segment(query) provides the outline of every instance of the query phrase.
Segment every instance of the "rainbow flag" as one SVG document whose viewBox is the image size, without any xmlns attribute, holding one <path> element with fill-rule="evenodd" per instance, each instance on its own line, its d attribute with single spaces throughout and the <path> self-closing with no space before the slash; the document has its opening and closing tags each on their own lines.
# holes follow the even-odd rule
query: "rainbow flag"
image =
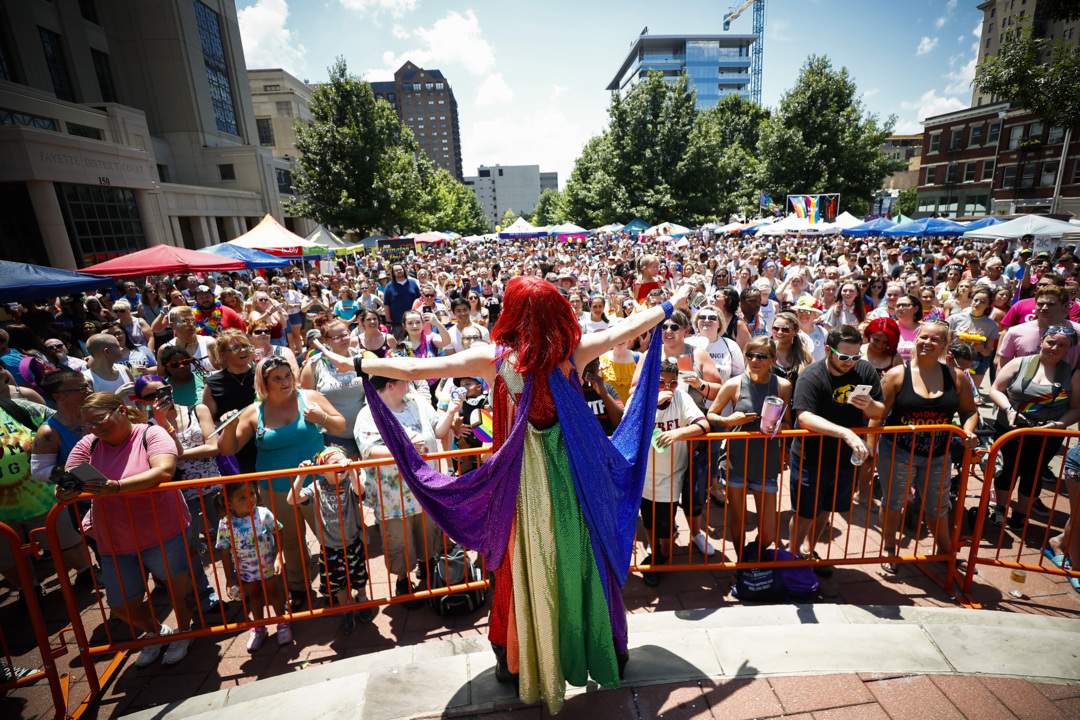
<svg viewBox="0 0 1080 720">
<path fill-rule="evenodd" d="M 481 409 L 481 421 L 479 425 L 472 430 L 477 439 L 484 443 L 491 443 L 493 439 L 493 417 L 491 412 L 486 409 Z"/>
</svg>

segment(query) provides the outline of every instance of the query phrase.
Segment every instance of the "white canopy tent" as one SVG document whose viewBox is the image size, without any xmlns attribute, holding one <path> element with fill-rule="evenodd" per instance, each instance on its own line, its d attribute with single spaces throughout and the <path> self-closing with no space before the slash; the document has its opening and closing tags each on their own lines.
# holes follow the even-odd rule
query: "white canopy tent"
<svg viewBox="0 0 1080 720">
<path fill-rule="evenodd" d="M 690 229 L 674 223 L 665 222 L 651 227 L 645 230 L 643 234 L 655 236 L 668 235 L 676 237 L 680 237 L 691 233 Z"/>
<path fill-rule="evenodd" d="M 863 221 L 853 216 L 846 211 L 838 215 L 834 223 L 841 230 L 845 230 L 851 227 L 861 224 Z"/>
</svg>

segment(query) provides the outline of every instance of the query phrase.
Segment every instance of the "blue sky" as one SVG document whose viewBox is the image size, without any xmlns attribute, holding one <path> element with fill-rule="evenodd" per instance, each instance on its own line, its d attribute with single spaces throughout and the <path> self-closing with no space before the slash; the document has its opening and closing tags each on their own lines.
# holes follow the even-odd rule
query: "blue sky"
<svg viewBox="0 0 1080 720">
<path fill-rule="evenodd" d="M 425 68 L 438 68 L 450 79 L 458 102 L 465 175 L 473 174 L 478 164 L 539 164 L 542 170 L 557 170 L 563 187 L 584 143 L 604 128 L 609 95 L 605 89 L 634 40 L 646 25 L 651 34 L 720 33 L 727 4 L 695 0 L 672 3 L 602 0 L 434 2 L 430 0 L 236 0 L 248 67 L 281 67 L 310 82 L 322 81 L 335 57 L 344 56 L 351 71 L 372 80 L 388 79 L 407 58 Z M 827 55 L 835 67 L 847 67 L 857 83 L 867 110 L 880 116 L 897 115 L 897 132 L 921 133 L 920 119 L 969 106 L 982 13 L 976 10 L 977 0 L 767 0 L 764 59 L 763 104 L 775 107 L 809 54 Z M 751 33 L 753 12 L 748 11 L 731 26 L 731 33 Z"/>
</svg>

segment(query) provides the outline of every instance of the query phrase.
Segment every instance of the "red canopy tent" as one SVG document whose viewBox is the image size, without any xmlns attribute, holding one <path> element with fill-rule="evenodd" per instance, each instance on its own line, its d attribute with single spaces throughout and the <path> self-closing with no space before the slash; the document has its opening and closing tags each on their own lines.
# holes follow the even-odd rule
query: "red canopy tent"
<svg viewBox="0 0 1080 720">
<path fill-rule="evenodd" d="M 243 247 L 257 250 L 281 257 L 300 259 L 306 256 L 325 255 L 329 252 L 326 246 L 313 243 L 291 232 L 272 217 L 268 213 L 257 226 L 229 243 Z"/>
<path fill-rule="evenodd" d="M 415 243 L 424 244 L 442 244 L 447 242 L 448 240 L 447 236 L 438 232 L 425 232 L 416 235 L 412 238 Z"/>
<path fill-rule="evenodd" d="M 125 255 L 78 270 L 79 272 L 117 278 L 139 277 L 194 272 L 237 270 L 246 270 L 245 261 L 215 256 L 211 254 L 168 245 L 157 245 L 149 248 Z"/>
</svg>

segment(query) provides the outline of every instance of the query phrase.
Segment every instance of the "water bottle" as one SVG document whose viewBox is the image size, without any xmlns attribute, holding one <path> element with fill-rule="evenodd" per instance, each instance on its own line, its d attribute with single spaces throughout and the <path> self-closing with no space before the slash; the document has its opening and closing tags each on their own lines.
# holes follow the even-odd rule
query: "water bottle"
<svg viewBox="0 0 1080 720">
<path fill-rule="evenodd" d="M 661 446 L 657 444 L 657 439 L 662 433 L 659 428 L 655 428 L 652 435 L 651 445 L 657 454 L 663 454 L 668 450 L 668 446 Z"/>
<path fill-rule="evenodd" d="M 1024 597 L 1024 588 L 1026 581 L 1026 571 L 1019 568 L 1015 568 L 1010 571 L 1009 595 L 1018 598 Z"/>
</svg>

